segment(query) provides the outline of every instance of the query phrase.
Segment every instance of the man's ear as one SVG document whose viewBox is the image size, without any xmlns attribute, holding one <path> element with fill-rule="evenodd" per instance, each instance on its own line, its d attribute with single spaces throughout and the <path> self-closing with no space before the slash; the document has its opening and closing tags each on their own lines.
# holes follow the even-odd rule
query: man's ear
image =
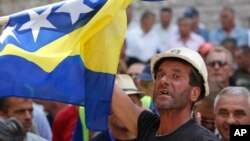
<svg viewBox="0 0 250 141">
<path fill-rule="evenodd" d="M 197 101 L 200 95 L 201 91 L 200 87 L 192 87 L 191 93 L 190 96 L 191 101 L 193 102 Z"/>
</svg>

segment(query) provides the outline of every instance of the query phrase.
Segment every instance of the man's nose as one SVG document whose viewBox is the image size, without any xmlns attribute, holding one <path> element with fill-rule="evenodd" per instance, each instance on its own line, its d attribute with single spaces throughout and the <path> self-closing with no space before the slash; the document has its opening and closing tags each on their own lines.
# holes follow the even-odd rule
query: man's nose
<svg viewBox="0 0 250 141">
<path fill-rule="evenodd" d="M 166 75 L 162 77 L 161 77 L 160 81 L 162 85 L 163 84 L 168 85 L 169 83 L 169 79 Z"/>
<path fill-rule="evenodd" d="M 236 120 L 232 114 L 231 114 L 227 117 L 226 122 L 227 124 L 231 125 L 236 124 Z"/>
<path fill-rule="evenodd" d="M 28 110 L 26 110 L 24 114 L 26 120 L 27 119 L 32 119 L 32 113 Z"/>
</svg>

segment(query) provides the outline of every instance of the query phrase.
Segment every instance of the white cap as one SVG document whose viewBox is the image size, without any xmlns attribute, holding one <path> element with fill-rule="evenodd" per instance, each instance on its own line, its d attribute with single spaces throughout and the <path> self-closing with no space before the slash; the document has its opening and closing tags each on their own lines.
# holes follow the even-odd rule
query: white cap
<svg viewBox="0 0 250 141">
<path fill-rule="evenodd" d="M 192 50 L 185 47 L 180 47 L 176 48 L 173 48 L 165 52 L 163 52 L 159 54 L 157 54 L 152 58 L 151 63 L 151 69 L 153 80 L 155 80 L 155 75 L 154 68 L 157 62 L 162 59 L 165 58 L 179 58 L 184 60 L 188 62 L 195 68 L 196 68 L 202 77 L 204 81 L 205 95 L 206 96 L 210 95 L 209 94 L 209 89 L 208 82 L 207 77 L 208 79 L 208 74 L 207 70 L 206 65 L 203 59 L 198 52 Z"/>
</svg>

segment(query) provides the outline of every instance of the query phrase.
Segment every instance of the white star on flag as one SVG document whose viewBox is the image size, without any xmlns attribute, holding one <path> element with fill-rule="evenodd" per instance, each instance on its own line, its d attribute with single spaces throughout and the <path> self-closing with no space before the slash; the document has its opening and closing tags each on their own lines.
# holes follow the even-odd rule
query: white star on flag
<svg viewBox="0 0 250 141">
<path fill-rule="evenodd" d="M 15 30 L 16 26 L 11 27 L 9 26 L 8 25 L 6 29 L 5 29 L 0 37 L 0 42 L 3 43 L 5 39 L 9 36 L 11 36 L 17 40 L 19 43 L 19 41 L 13 32 Z"/>
<path fill-rule="evenodd" d="M 84 0 L 83 1 L 79 0 L 68 0 L 66 1 L 65 1 L 64 5 L 63 5 L 58 9 L 54 12 L 60 12 L 69 13 L 71 18 L 72 24 L 75 24 L 76 22 L 79 18 L 81 13 L 87 13 L 93 11 L 93 9 L 84 4 Z"/>
<path fill-rule="evenodd" d="M 19 30 L 20 31 L 28 29 L 31 29 L 32 30 L 32 34 L 35 42 L 36 42 L 38 35 L 40 31 L 40 28 L 44 27 L 45 28 L 55 28 L 53 29 L 57 28 L 53 26 L 47 19 L 48 15 L 51 13 L 51 9 L 52 9 L 50 6 L 49 8 L 44 11 L 44 12 L 39 15 L 39 14 L 32 10 L 28 10 L 29 15 L 30 17 L 30 21 L 29 21 L 22 26 Z"/>
</svg>

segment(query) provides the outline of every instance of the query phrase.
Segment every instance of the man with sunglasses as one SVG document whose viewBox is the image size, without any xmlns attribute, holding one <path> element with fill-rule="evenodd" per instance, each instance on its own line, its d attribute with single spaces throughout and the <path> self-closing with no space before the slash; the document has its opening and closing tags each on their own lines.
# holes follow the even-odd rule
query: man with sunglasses
<svg viewBox="0 0 250 141">
<path fill-rule="evenodd" d="M 234 85 L 232 81 L 230 79 L 234 72 L 233 65 L 233 57 L 230 51 L 222 47 L 217 47 L 210 51 L 209 52 L 205 60 L 207 66 L 208 72 L 208 78 L 212 81 L 218 82 L 222 84 L 226 87 L 227 86 Z"/>
</svg>

